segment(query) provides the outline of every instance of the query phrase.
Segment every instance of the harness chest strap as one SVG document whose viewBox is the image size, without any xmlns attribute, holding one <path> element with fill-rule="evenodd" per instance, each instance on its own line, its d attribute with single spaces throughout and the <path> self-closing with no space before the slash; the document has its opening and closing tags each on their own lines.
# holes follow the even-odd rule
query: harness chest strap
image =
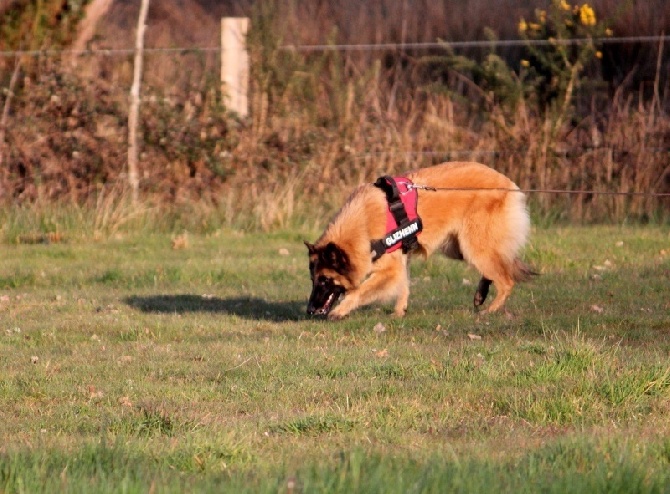
<svg viewBox="0 0 670 494">
<path fill-rule="evenodd" d="M 417 236 L 422 231 L 422 223 L 417 211 L 418 194 L 411 181 L 405 177 L 398 177 L 382 176 L 373 184 L 385 192 L 388 205 L 387 211 L 386 236 L 382 239 L 372 240 L 371 245 L 371 253 L 373 262 L 380 258 L 384 253 L 394 251 L 401 247 L 404 253 L 408 253 L 418 246 Z"/>
</svg>

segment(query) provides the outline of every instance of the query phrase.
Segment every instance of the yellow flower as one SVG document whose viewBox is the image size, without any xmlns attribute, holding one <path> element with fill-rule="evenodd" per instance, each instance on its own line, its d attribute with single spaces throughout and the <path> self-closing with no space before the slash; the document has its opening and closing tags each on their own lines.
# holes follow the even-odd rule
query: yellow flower
<svg viewBox="0 0 670 494">
<path fill-rule="evenodd" d="M 571 6 L 564 0 L 561 0 L 560 3 L 560 7 L 562 10 L 569 11 L 571 10 Z"/>
<path fill-rule="evenodd" d="M 541 25 L 536 23 L 529 23 L 529 25 L 530 29 L 534 31 L 538 31 L 541 29 Z"/>
<path fill-rule="evenodd" d="M 541 24 L 542 22 L 542 24 L 546 23 L 546 18 L 547 14 L 545 10 L 540 10 L 538 14 L 538 18 Z"/>
<path fill-rule="evenodd" d="M 579 10 L 580 22 L 585 26 L 593 26 L 596 24 L 596 20 L 595 13 L 592 7 L 587 4 L 583 4 Z"/>
<path fill-rule="evenodd" d="M 522 18 L 519 23 L 518 25 L 518 29 L 520 33 L 525 33 L 528 28 L 528 26 L 525 20 Z"/>
<path fill-rule="evenodd" d="M 601 51 L 596 51 L 595 55 L 597 59 L 602 59 L 603 54 L 602 53 Z"/>
<path fill-rule="evenodd" d="M 521 60 L 521 62 L 520 62 L 522 67 L 529 67 L 530 65 L 529 61 L 527 60 Z"/>
<path fill-rule="evenodd" d="M 612 36 L 613 34 L 613 30 L 608 28 L 605 31 L 605 35 L 608 36 Z"/>
</svg>

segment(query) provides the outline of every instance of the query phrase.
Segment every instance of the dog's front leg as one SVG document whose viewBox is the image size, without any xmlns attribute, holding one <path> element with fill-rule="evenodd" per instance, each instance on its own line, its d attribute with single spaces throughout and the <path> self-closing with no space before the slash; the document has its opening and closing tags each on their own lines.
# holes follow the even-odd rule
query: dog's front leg
<svg viewBox="0 0 670 494">
<path fill-rule="evenodd" d="M 342 319 L 358 307 L 370 304 L 379 301 L 384 301 L 396 297 L 394 315 L 401 317 L 405 315 L 409 293 L 409 285 L 406 266 L 407 258 L 398 251 L 398 254 L 394 253 L 385 258 L 381 258 L 372 274 L 357 288 L 346 293 L 343 299 L 336 308 L 331 311 L 328 317 L 332 320 Z"/>
</svg>

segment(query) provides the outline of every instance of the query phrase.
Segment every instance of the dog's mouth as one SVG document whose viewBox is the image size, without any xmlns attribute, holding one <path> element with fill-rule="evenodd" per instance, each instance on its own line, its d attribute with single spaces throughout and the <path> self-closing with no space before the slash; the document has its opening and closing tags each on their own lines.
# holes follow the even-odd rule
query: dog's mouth
<svg viewBox="0 0 670 494">
<path fill-rule="evenodd" d="M 334 303 L 339 299 L 340 293 L 338 292 L 334 292 L 329 295 L 324 304 L 321 308 L 317 309 L 314 313 L 316 315 L 327 315 L 330 311 Z"/>
<path fill-rule="evenodd" d="M 316 285 L 313 290 L 308 303 L 307 313 L 310 315 L 327 315 L 340 297 L 344 292 L 344 288 L 337 285 L 332 285 L 326 288 Z"/>
</svg>

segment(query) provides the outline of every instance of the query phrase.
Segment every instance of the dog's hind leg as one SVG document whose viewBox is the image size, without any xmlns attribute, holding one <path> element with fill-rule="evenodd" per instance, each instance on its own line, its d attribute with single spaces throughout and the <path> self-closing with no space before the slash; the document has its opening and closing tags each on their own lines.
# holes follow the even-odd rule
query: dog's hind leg
<svg viewBox="0 0 670 494">
<path fill-rule="evenodd" d="M 372 274 L 357 288 L 347 292 L 341 302 L 329 314 L 329 319 L 341 319 L 345 317 L 356 308 L 376 302 L 396 298 L 394 314 L 399 317 L 405 316 L 409 294 L 409 283 L 407 273 L 407 257 L 398 251 L 391 254 L 385 255 L 378 261 Z"/>
<path fill-rule="evenodd" d="M 450 235 L 441 247 L 442 253 L 448 258 L 459 260 L 463 260 L 464 258 L 457 235 Z M 488 295 L 490 286 L 492 284 L 492 280 L 483 275 L 478 284 L 478 286 L 474 296 L 474 304 L 475 310 L 484 303 Z"/>
<path fill-rule="evenodd" d="M 484 314 L 494 312 L 502 308 L 511 293 L 515 283 L 512 273 L 512 269 L 497 255 L 493 255 L 492 257 L 484 259 L 480 258 L 473 261 L 473 265 L 479 270 L 482 276 L 478 286 L 474 301 L 476 307 L 482 304 L 487 295 L 491 283 L 495 284 L 496 292 L 496 296 L 489 306 L 480 313 Z"/>
<path fill-rule="evenodd" d="M 492 280 L 496 288 L 496 296 L 491 304 L 483 313 L 487 313 L 497 311 L 503 307 L 513 288 L 516 282 L 525 281 L 531 276 L 537 274 L 532 268 L 521 261 L 517 258 L 511 261 L 500 261 L 504 257 L 494 256 L 491 262 L 487 263 L 487 270 L 482 272 L 484 276 L 480 282 L 477 293 L 482 289 L 482 284 L 487 283 L 486 291 Z M 475 305 L 477 300 L 477 294 L 475 296 Z M 487 292 L 483 292 L 485 298 Z"/>
<path fill-rule="evenodd" d="M 486 314 L 498 311 L 503 307 L 507 299 L 511 293 L 514 285 L 514 281 L 503 279 L 496 281 L 494 280 L 493 282 L 496 286 L 496 296 L 489 307 L 488 307 L 481 312 L 482 314 Z"/>
<path fill-rule="evenodd" d="M 515 283 L 509 276 L 497 276 L 493 279 L 496 289 L 496 296 L 489 306 L 480 313 L 485 314 L 495 312 L 501 309 L 504 305 L 512 290 Z"/>
</svg>

